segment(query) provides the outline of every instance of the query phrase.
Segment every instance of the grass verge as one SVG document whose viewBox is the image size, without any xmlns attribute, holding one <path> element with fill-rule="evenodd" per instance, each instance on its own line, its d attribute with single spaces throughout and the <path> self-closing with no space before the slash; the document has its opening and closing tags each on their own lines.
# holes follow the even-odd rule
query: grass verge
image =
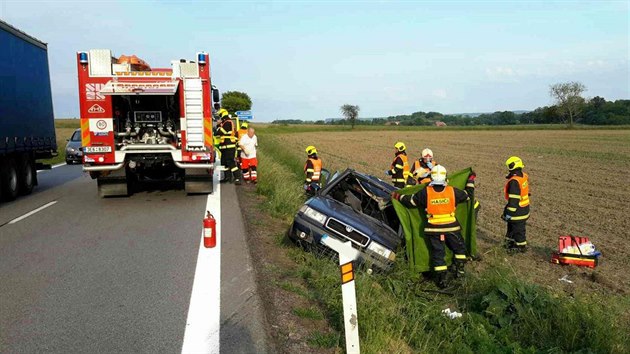
<svg viewBox="0 0 630 354">
<path fill-rule="evenodd" d="M 466 278 L 447 294 L 439 293 L 430 282 L 412 281 L 405 260 L 400 257 L 392 273 L 369 275 L 359 271 L 356 280 L 361 347 L 365 353 L 408 353 L 479 352 L 504 353 L 573 352 L 622 353 L 630 352 L 629 317 L 630 301 L 621 297 L 596 294 L 572 296 L 522 281 L 504 258 L 485 260 L 485 269 L 476 271 L 473 263 Z M 271 214 L 287 221 L 287 227 L 294 213 L 304 200 L 300 188 L 302 181 L 302 160 L 283 148 L 273 129 L 259 129 L 261 144 L 258 192 L 267 197 L 263 207 Z M 297 248 L 279 248 L 279 252 L 286 252 L 299 265 L 292 271 L 304 280 L 313 305 L 321 307 L 321 313 L 334 329 L 335 333 L 314 333 L 308 338 L 309 345 L 322 348 L 343 347 L 343 313 L 338 268 L 330 259 L 305 252 Z M 463 317 L 453 320 L 442 315 L 441 310 L 448 308 L 464 313 Z M 305 319 L 309 316 L 300 312 Z"/>
</svg>

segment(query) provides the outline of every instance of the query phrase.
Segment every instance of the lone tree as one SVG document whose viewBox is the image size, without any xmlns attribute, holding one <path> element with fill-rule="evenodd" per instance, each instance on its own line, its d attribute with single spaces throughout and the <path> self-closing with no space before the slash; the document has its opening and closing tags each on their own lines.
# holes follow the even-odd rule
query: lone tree
<svg viewBox="0 0 630 354">
<path fill-rule="evenodd" d="M 353 130 L 355 124 L 358 117 L 359 111 L 360 109 L 358 105 L 356 105 L 344 104 L 344 105 L 340 107 L 340 110 L 343 115 L 346 119 L 350 121 Z"/>
<path fill-rule="evenodd" d="M 558 83 L 550 86 L 550 96 L 555 99 L 558 110 L 561 114 L 568 118 L 569 122 L 569 127 L 573 126 L 574 119 L 579 113 L 585 101 L 581 95 L 586 90 L 586 86 L 579 82 L 568 82 L 564 83 Z"/>
<path fill-rule="evenodd" d="M 222 94 L 221 102 L 221 106 L 227 110 L 231 113 L 238 111 L 250 110 L 252 106 L 252 102 L 250 98 L 247 94 L 243 92 L 233 91 L 229 91 Z"/>
</svg>

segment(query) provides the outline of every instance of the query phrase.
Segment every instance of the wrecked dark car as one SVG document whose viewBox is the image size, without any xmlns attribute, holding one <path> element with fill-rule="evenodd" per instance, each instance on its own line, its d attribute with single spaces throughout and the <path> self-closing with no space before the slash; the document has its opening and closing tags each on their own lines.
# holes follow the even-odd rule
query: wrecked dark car
<svg viewBox="0 0 630 354">
<path fill-rule="evenodd" d="M 391 202 L 390 194 L 397 188 L 375 177 L 355 171 L 350 168 L 341 173 L 335 173 L 321 190 L 314 196 L 306 201 L 304 205 L 299 209 L 289 230 L 288 235 L 293 241 L 304 246 L 310 246 L 319 245 L 321 237 L 325 234 L 343 241 L 351 241 L 353 246 L 360 251 L 360 261 L 369 267 L 373 266 L 383 270 L 390 269 L 396 257 L 396 252 L 403 241 L 404 237 L 398 218 Z"/>
</svg>

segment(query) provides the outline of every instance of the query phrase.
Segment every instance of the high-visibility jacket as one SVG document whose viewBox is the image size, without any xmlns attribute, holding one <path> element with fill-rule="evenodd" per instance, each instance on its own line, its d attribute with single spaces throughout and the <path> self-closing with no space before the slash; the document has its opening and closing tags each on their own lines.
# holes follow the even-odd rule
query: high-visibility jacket
<svg viewBox="0 0 630 354">
<path fill-rule="evenodd" d="M 420 160 L 416 160 L 411 171 L 412 176 L 417 180 L 419 184 L 429 183 L 431 180 L 430 174 L 431 170 L 424 162 Z M 436 161 L 432 161 L 432 166 L 440 165 Z"/>
<path fill-rule="evenodd" d="M 461 230 L 461 227 L 454 215 L 456 206 L 460 203 L 465 202 L 469 199 L 469 192 L 465 191 L 449 186 L 428 186 L 420 190 L 418 193 L 410 195 L 401 195 L 400 202 L 407 207 L 412 208 L 418 208 L 422 211 L 426 211 L 427 221 L 424 231 L 428 234 L 439 234 L 451 232 L 457 232 Z"/>
<path fill-rule="evenodd" d="M 219 138 L 220 149 L 236 148 L 236 132 L 234 128 L 234 124 L 232 120 L 226 119 L 220 122 L 216 129 L 216 133 Z"/>
<path fill-rule="evenodd" d="M 390 167 L 391 177 L 393 183 L 406 183 L 408 178 L 411 174 L 407 155 L 403 153 L 396 154 L 396 156 Z"/>
<path fill-rule="evenodd" d="M 454 188 L 450 186 L 446 186 L 443 190 L 439 192 L 434 189 L 433 186 L 427 186 L 427 206 L 426 210 L 427 214 L 427 220 L 430 224 L 437 225 L 442 225 L 452 223 L 456 221 L 455 214 L 456 206 L 455 193 Z"/>
<path fill-rule="evenodd" d="M 504 195 L 507 202 L 504 213 L 510 216 L 510 221 L 516 221 L 527 220 L 529 216 L 529 208 L 530 204 L 529 191 L 529 179 L 527 174 L 519 170 L 510 174 L 504 188 Z"/>
<path fill-rule="evenodd" d="M 315 182 L 319 182 L 321 177 L 322 165 L 322 161 L 319 157 L 315 158 L 309 157 L 305 165 L 304 169 L 306 176 L 306 182 L 308 183 Z"/>
</svg>

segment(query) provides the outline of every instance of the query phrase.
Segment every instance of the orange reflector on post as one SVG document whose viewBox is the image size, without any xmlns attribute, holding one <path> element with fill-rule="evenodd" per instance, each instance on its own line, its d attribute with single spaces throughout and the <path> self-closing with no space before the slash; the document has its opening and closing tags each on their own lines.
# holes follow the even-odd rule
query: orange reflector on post
<svg viewBox="0 0 630 354">
<path fill-rule="evenodd" d="M 349 282 L 354 280 L 353 263 L 354 262 L 349 262 L 340 266 L 341 274 L 341 278 L 342 284 Z"/>
</svg>

